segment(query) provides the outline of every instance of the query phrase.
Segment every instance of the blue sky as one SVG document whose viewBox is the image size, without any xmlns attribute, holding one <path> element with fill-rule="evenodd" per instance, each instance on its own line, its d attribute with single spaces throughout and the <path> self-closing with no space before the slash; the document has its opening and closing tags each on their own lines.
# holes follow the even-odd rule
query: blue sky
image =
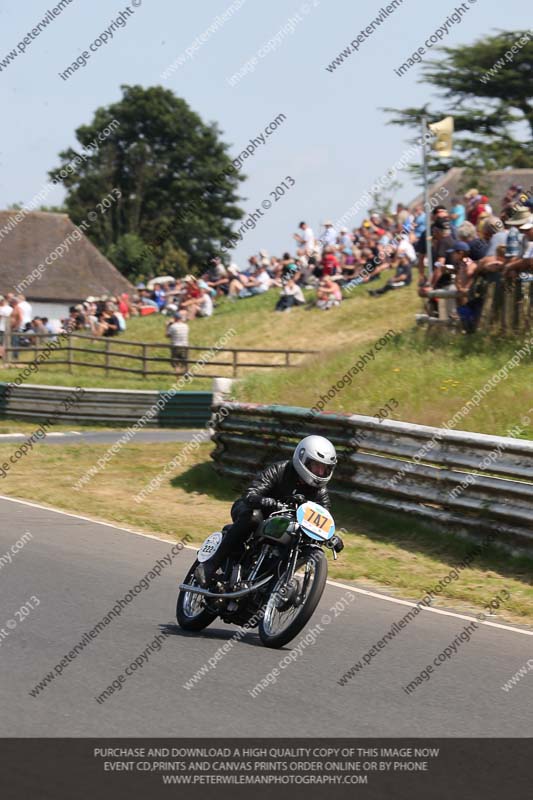
<svg viewBox="0 0 533 800">
<path fill-rule="evenodd" d="M 296 183 L 263 216 L 232 256 L 242 266 L 247 256 L 263 247 L 273 253 L 293 247 L 292 233 L 303 218 L 318 232 L 322 219 L 341 217 L 406 150 L 409 133 L 389 124 L 379 107 L 420 105 L 433 99 L 429 87 L 418 83 L 419 63 L 400 78 L 393 72 L 441 25 L 460 3 L 429 3 L 425 0 L 405 0 L 332 74 L 324 68 L 387 6 L 364 0 L 300 0 L 260 2 L 256 0 L 206 0 L 192 4 L 167 0 L 134 0 L 125 27 L 117 27 L 108 43 L 89 55 L 88 63 L 64 82 L 59 76 L 114 21 L 127 4 L 118 2 L 74 0 L 0 72 L 0 94 L 4 111 L 0 163 L 0 209 L 12 202 L 28 202 L 47 181 L 47 171 L 58 163 L 57 152 L 75 143 L 74 128 L 91 120 L 96 107 L 114 102 L 120 97 L 120 84 L 163 85 L 182 97 L 207 121 L 216 121 L 235 156 L 281 112 L 287 116 L 285 123 L 243 164 L 248 179 L 241 187 L 244 210 L 256 209 L 288 174 Z M 471 0 L 460 24 L 449 25 L 443 44 L 458 45 L 500 29 L 525 31 L 531 22 L 527 4 L 500 4 Z M 0 9 L 0 63 L 56 4 L 53 0 L 27 0 L 23 3 L 3 3 Z M 233 2 L 237 11 L 204 38 L 198 49 L 165 79 L 160 76 Z M 256 68 L 231 87 L 228 80 L 255 56 Z M 409 201 L 418 191 L 405 173 L 404 186 L 395 199 Z M 54 188 L 45 204 L 61 203 L 63 190 Z M 276 50 L 257 52 L 278 33 Z"/>
</svg>

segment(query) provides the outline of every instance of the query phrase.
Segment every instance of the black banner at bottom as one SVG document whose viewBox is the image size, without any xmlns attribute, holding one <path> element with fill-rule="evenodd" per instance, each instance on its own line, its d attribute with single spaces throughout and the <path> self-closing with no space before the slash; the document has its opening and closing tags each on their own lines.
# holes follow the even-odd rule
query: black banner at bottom
<svg viewBox="0 0 533 800">
<path fill-rule="evenodd" d="M 474 800 L 522 800 L 533 796 L 533 767 L 531 739 L 259 739 L 125 739 L 2 739 L 1 744 L 0 797 L 4 800 L 34 799 L 49 800 L 104 798 L 189 798 L 269 797 L 281 790 L 282 796 L 344 798 L 360 797 L 369 800 L 465 799 Z"/>
</svg>

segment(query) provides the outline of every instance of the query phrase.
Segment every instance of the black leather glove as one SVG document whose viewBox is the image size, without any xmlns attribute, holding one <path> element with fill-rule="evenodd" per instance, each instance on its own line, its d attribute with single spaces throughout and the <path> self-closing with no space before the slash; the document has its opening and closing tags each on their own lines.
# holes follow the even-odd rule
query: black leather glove
<svg viewBox="0 0 533 800">
<path fill-rule="evenodd" d="M 344 545 L 343 541 L 341 537 L 335 534 L 328 543 L 328 546 L 336 552 L 339 553 L 344 549 Z"/>
<path fill-rule="evenodd" d="M 267 497 L 263 497 L 261 501 L 261 509 L 268 513 L 278 510 L 280 504 L 275 499 Z"/>
<path fill-rule="evenodd" d="M 293 495 L 293 499 L 296 505 L 300 505 L 306 502 L 306 499 L 304 495 L 297 493 Z"/>
</svg>

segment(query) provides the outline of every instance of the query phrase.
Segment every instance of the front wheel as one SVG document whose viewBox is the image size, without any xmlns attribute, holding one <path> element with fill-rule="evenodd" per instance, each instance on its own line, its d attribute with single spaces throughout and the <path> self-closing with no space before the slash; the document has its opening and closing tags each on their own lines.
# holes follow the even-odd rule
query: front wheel
<svg viewBox="0 0 533 800">
<path fill-rule="evenodd" d="M 266 604 L 263 616 L 259 624 L 259 636 L 265 646 L 273 648 L 281 648 L 295 637 L 305 626 L 314 612 L 322 596 L 327 578 L 327 560 L 322 550 L 318 548 L 313 548 L 304 552 L 298 561 L 294 576 L 288 591 L 284 591 L 285 575 L 280 579 L 274 588 Z"/>
<path fill-rule="evenodd" d="M 206 606 L 206 600 L 202 595 L 182 590 L 179 591 L 177 602 L 176 615 L 177 621 L 181 628 L 188 631 L 199 631 L 205 628 L 216 619 L 217 614 L 209 610 Z M 189 585 L 198 585 L 194 576 L 195 570 L 199 562 L 195 561 L 186 576 L 183 582 Z"/>
</svg>

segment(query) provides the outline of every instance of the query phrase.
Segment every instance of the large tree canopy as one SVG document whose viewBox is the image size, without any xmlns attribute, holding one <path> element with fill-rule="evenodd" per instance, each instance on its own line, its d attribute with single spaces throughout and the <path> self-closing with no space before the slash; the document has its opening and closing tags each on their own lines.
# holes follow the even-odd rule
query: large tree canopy
<svg viewBox="0 0 533 800">
<path fill-rule="evenodd" d="M 207 124 L 181 99 L 162 87 L 122 86 L 123 96 L 119 102 L 97 109 L 90 124 L 80 126 L 75 133 L 80 149 L 71 148 L 60 153 L 61 165 L 49 173 L 52 179 L 62 180 L 67 190 L 65 205 L 74 222 L 89 221 L 87 234 L 127 277 L 134 278 L 156 268 L 178 275 L 195 266 L 204 265 L 209 252 L 218 251 L 219 243 L 231 235 L 231 223 L 244 215 L 237 205 L 239 181 L 244 179 L 234 167 L 215 123 Z M 113 201 L 107 210 L 98 205 L 114 188 L 121 192 L 110 195 Z M 77 157 L 75 169 L 66 167 Z"/>
<path fill-rule="evenodd" d="M 533 38 L 528 31 L 506 31 L 480 39 L 468 46 L 446 47 L 440 48 L 443 55 L 441 59 L 423 64 L 421 82 L 428 83 L 437 88 L 442 103 L 433 111 L 427 108 L 383 109 L 394 115 L 390 122 L 418 128 L 420 116 L 426 112 L 429 122 L 435 122 L 447 115 L 453 115 L 455 124 L 454 153 L 450 160 L 430 158 L 430 170 L 435 173 L 447 171 L 451 166 L 466 168 L 468 172 L 481 173 L 496 169 L 532 167 L 533 161 L 533 146 L 531 142 L 533 131 Z"/>
</svg>

